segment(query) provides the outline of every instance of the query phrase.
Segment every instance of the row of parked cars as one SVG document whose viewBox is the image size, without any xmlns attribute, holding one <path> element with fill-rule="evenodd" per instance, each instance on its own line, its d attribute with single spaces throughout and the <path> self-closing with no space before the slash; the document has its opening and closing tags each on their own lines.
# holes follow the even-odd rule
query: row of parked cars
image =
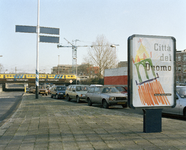
<svg viewBox="0 0 186 150">
<path fill-rule="evenodd" d="M 69 85 L 68 87 L 59 85 L 55 86 L 50 89 L 51 98 L 66 98 L 68 101 L 72 101 L 70 100 L 75 99 L 77 103 L 81 102 L 82 101 L 87 102 L 89 106 L 92 106 L 94 104 L 100 104 L 105 108 L 107 108 L 112 105 L 122 105 L 122 107 L 127 107 L 127 90 L 125 87 L 121 86 L 112 86 L 94 85 Z"/>
<path fill-rule="evenodd" d="M 61 85 L 57 85 L 50 88 L 46 91 L 45 87 L 44 89 L 40 88 L 39 93 L 43 95 L 46 95 L 51 94 L 51 98 L 66 98 L 69 102 L 73 99 L 75 99 L 77 103 L 81 102 L 82 101 L 87 102 L 88 105 L 91 106 L 94 104 L 100 104 L 105 108 L 109 108 L 109 106 L 114 105 L 120 105 L 123 107 L 127 107 L 127 88 L 122 86 L 112 86 L 92 85 L 70 85 L 66 87 L 67 86 Z M 176 89 L 176 104 L 175 108 L 164 108 L 163 111 L 164 113 L 175 114 L 179 115 L 186 116 L 186 86 L 177 86 Z M 36 93 L 35 92 L 35 88 L 33 87 L 34 88 L 30 88 L 28 92 Z"/>
</svg>

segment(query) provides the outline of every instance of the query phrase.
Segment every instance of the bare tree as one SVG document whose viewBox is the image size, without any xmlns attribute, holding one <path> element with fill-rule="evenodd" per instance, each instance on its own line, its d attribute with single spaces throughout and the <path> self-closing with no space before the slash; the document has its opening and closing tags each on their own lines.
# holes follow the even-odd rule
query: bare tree
<svg viewBox="0 0 186 150">
<path fill-rule="evenodd" d="M 111 45 L 107 40 L 105 37 L 106 36 L 100 35 L 102 36 L 97 36 L 97 38 L 95 42 L 93 42 L 93 47 L 89 49 L 88 54 L 89 55 L 85 58 L 83 59 L 87 62 L 91 62 L 94 66 L 98 66 L 99 68 L 98 74 L 98 78 L 101 78 L 103 75 L 105 69 L 115 68 L 117 65 L 117 60 L 116 49 L 109 46 Z"/>
</svg>

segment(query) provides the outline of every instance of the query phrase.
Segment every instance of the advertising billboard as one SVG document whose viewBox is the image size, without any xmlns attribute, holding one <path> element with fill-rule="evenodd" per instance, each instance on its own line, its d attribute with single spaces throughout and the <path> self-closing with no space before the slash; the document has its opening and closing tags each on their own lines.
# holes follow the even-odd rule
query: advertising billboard
<svg viewBox="0 0 186 150">
<path fill-rule="evenodd" d="M 134 108 L 140 108 L 157 107 L 161 108 L 162 107 L 175 107 L 175 71 L 176 41 L 174 37 L 164 36 L 160 36 L 138 35 L 133 35 L 128 38 L 128 59 L 129 63 L 128 64 L 128 99 L 129 107 Z"/>
</svg>

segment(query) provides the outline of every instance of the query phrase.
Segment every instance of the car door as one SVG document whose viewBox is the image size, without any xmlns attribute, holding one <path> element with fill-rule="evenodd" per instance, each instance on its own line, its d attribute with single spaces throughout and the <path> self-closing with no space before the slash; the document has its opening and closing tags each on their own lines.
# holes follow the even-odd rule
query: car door
<svg viewBox="0 0 186 150">
<path fill-rule="evenodd" d="M 88 92 L 87 90 L 86 97 L 88 97 L 91 101 L 93 103 L 94 103 L 93 98 L 94 87 L 89 87 Z"/>
<path fill-rule="evenodd" d="M 70 97 L 71 99 L 72 90 L 72 86 L 69 86 L 66 91 L 66 95 L 67 93 Z"/>
<path fill-rule="evenodd" d="M 71 95 L 72 99 L 76 99 L 76 86 L 72 86 L 72 90 L 71 93 L 72 91 Z"/>
<path fill-rule="evenodd" d="M 101 100 L 101 96 L 100 98 L 101 92 L 101 88 L 99 87 L 95 87 L 94 90 L 93 96 L 92 97 L 94 98 L 92 98 L 95 103 L 101 104 L 102 103 Z"/>
</svg>

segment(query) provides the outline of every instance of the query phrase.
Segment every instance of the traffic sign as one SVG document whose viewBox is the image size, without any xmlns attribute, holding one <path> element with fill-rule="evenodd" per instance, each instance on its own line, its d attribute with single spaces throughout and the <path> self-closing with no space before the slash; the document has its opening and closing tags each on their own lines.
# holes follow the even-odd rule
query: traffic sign
<svg viewBox="0 0 186 150">
<path fill-rule="evenodd" d="M 59 28 L 54 28 L 44 27 L 40 27 L 40 33 L 45 34 L 52 34 L 59 35 Z"/>
<path fill-rule="evenodd" d="M 36 26 L 28 26 L 20 25 L 16 25 L 16 32 L 32 33 L 36 33 Z M 38 33 L 45 34 L 52 34 L 59 35 L 59 28 L 55 28 L 45 27 L 40 27 L 40 32 Z"/>
<path fill-rule="evenodd" d="M 26 26 L 20 25 L 16 25 L 16 32 L 21 32 L 32 33 L 36 33 L 36 26 Z"/>
<path fill-rule="evenodd" d="M 40 42 L 51 43 L 59 43 L 59 37 L 51 36 L 40 36 Z"/>
</svg>

